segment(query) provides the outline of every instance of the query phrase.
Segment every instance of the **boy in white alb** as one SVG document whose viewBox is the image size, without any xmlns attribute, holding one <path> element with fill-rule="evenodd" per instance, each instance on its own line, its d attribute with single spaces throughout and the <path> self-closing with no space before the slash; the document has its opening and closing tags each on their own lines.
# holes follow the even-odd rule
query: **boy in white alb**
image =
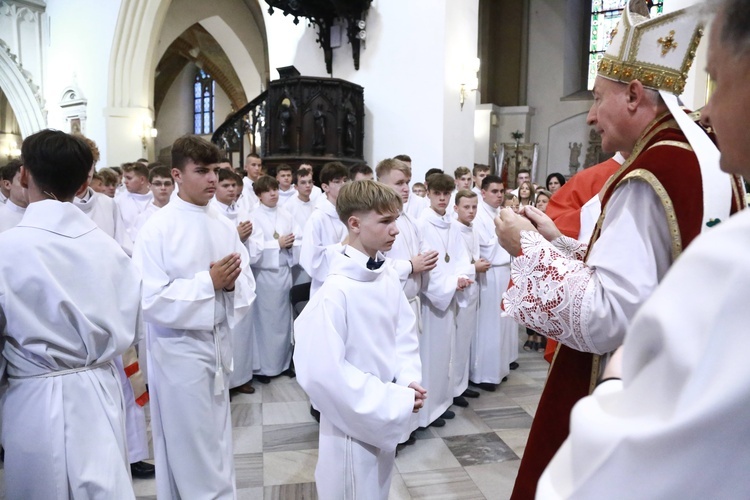
<svg viewBox="0 0 750 500">
<path fill-rule="evenodd" d="M 178 196 L 151 217 L 142 228 L 134 249 L 133 260 L 142 272 L 144 317 L 148 324 L 149 385 L 152 403 L 151 416 L 156 467 L 157 496 L 164 498 L 190 497 L 232 499 L 236 494 L 227 376 L 232 368 L 231 330 L 249 310 L 254 299 L 254 281 L 248 265 L 248 255 L 233 224 L 209 204 L 216 190 L 219 151 L 215 146 L 195 136 L 184 136 L 175 141 L 172 150 L 172 175 L 180 187 Z"/>
<path fill-rule="evenodd" d="M 262 161 L 259 154 L 251 153 L 247 155 L 244 167 L 246 175 L 243 179 L 243 186 L 242 191 L 237 200 L 239 208 L 248 213 L 252 213 L 257 208 L 259 203 L 258 199 L 253 190 L 253 184 L 262 174 Z"/>
<path fill-rule="evenodd" d="M 293 174 L 291 166 L 286 164 L 282 164 L 276 167 L 276 178 L 279 183 L 279 206 L 283 206 L 292 198 L 296 196 L 296 190 L 293 184 Z"/>
<path fill-rule="evenodd" d="M 8 197 L 4 205 L 0 205 L 0 232 L 5 231 L 17 225 L 21 220 L 28 205 L 28 198 L 25 187 L 24 189 L 20 182 L 21 172 L 21 161 L 15 160 L 4 167 L 5 173 L 10 180 Z"/>
<path fill-rule="evenodd" d="M 482 165 L 477 164 L 473 168 L 472 172 L 473 186 L 471 189 L 479 197 L 481 197 L 481 189 L 483 178 L 490 174 L 490 168 L 486 165 Z"/>
<path fill-rule="evenodd" d="M 315 209 L 315 204 L 311 196 L 312 190 L 314 186 L 313 182 L 312 171 L 308 166 L 301 166 L 297 171 L 296 175 L 297 179 L 295 183 L 297 195 L 291 198 L 284 207 L 292 216 L 298 228 L 303 232 L 307 222 Z M 293 285 L 296 285 L 311 282 L 311 278 L 297 262 L 292 269 L 292 273 Z M 297 239 L 301 245 L 304 235 L 300 234 Z M 299 262 L 299 255 L 296 255 L 296 261 Z M 294 250 L 298 252 L 299 247 L 294 247 Z"/>
<path fill-rule="evenodd" d="M 126 188 L 126 191 L 116 196 L 115 201 L 118 205 L 121 214 L 127 231 L 132 241 L 135 241 L 136 229 L 136 222 L 138 217 L 151 203 L 153 199 L 153 195 L 149 188 L 149 184 L 148 180 L 149 174 L 148 168 L 144 165 L 140 163 L 127 163 L 122 166 L 123 172 L 123 181 Z"/>
<path fill-rule="evenodd" d="M 409 435 L 411 415 L 422 407 L 427 392 L 420 386 L 421 378 L 415 317 L 403 293 L 397 273 L 384 259 L 382 252 L 390 249 L 398 232 L 395 221 L 401 208 L 399 196 L 391 189 L 373 181 L 357 181 L 342 188 L 337 208 L 342 221 L 346 221 L 350 244 L 331 254 L 330 275 L 317 294 L 311 300 L 295 323 L 296 348 L 294 357 L 298 382 L 321 410 L 318 460 L 315 477 L 319 497 L 329 499 L 387 499 L 394 465 L 396 445 Z"/>
<path fill-rule="evenodd" d="M 310 294 L 311 298 L 320 287 L 328 274 L 328 262 L 327 253 L 328 249 L 338 249 L 346 237 L 346 227 L 339 218 L 336 212 L 336 202 L 339 191 L 343 185 L 349 181 L 349 173 L 347 167 L 338 162 L 326 163 L 321 171 L 320 180 L 326 198 L 319 201 L 317 210 L 313 212 L 304 229 L 300 257 L 300 264 L 312 280 Z"/>
<path fill-rule="evenodd" d="M 426 244 L 438 252 L 437 266 L 423 277 L 421 292 L 422 299 L 421 310 L 423 332 L 420 338 L 420 354 L 422 361 L 422 379 L 430 389 L 430 397 L 426 402 L 424 411 L 419 413 L 419 425 L 424 428 L 430 424 L 443 427 L 445 418 L 451 419 L 456 415 L 448 409 L 453 403 L 454 380 L 450 365 L 455 356 L 456 314 L 456 292 L 463 290 L 474 282 L 467 277 L 474 271 L 461 236 L 452 227 L 452 218 L 447 212 L 446 208 L 450 202 L 455 180 L 446 174 L 432 174 L 427 180 L 430 208 L 422 212 L 419 222 Z"/>
<path fill-rule="evenodd" d="M 259 260 L 251 267 L 256 280 L 258 297 L 254 312 L 255 350 L 255 380 L 262 383 L 268 383 L 271 378 L 289 370 L 292 352 L 291 330 L 292 326 L 291 307 L 289 292 L 292 286 L 291 268 L 295 264 L 293 248 L 298 230 L 290 214 L 282 207 L 278 207 L 278 182 L 271 176 L 262 176 L 254 184 L 253 188 L 260 201 L 258 208 L 253 212 L 255 226 L 261 228 L 264 238 L 263 252 Z"/>
<path fill-rule="evenodd" d="M 128 457 L 130 463 L 131 473 L 134 478 L 148 479 L 154 476 L 155 470 L 153 465 L 144 461 L 150 456 L 148 442 L 147 426 L 144 407 L 148 403 L 149 397 L 146 386 L 147 365 L 145 351 L 144 335 L 138 335 L 136 339 L 137 347 L 131 347 L 121 356 L 114 359 L 121 381 L 125 403 L 125 415 Z M 132 253 L 132 243 L 125 229 L 116 204 L 113 200 L 104 194 L 95 192 L 85 183 L 76 195 L 73 203 L 91 219 L 103 231 L 115 240 L 129 257 Z M 77 136 L 86 143 L 90 149 L 94 160 L 88 175 L 88 181 L 93 178 L 96 165 L 100 158 L 99 149 L 94 141 L 84 136 Z M 137 351 L 141 352 L 140 359 Z"/>
<path fill-rule="evenodd" d="M 251 266 L 257 263 L 263 250 L 264 240 L 262 228 L 253 226 L 251 215 L 237 207 L 236 198 L 242 182 L 241 178 L 229 169 L 223 167 L 219 170 L 218 185 L 214 198 L 210 202 L 219 212 L 230 220 L 236 227 L 240 240 L 247 249 Z M 253 372 L 255 368 L 254 357 L 254 350 L 255 338 L 253 321 L 255 302 L 250 311 L 232 330 L 232 338 L 234 367 L 229 379 L 229 387 L 231 391 L 247 394 L 252 394 L 256 391 L 252 384 Z"/>
<path fill-rule="evenodd" d="M 464 189 L 468 190 L 471 188 L 472 180 L 471 171 L 466 167 L 460 166 L 454 170 L 455 187 L 451 197 L 451 200 L 447 209 L 446 210 L 449 215 L 455 219 L 454 209 L 457 201 L 455 199 L 458 192 Z"/>
<path fill-rule="evenodd" d="M 479 302 L 476 334 L 471 348 L 470 371 L 470 381 L 475 385 L 485 390 L 494 391 L 510 371 L 509 365 L 518 357 L 518 324 L 511 318 L 502 316 L 500 309 L 496 305 L 508 287 L 510 276 L 510 255 L 499 245 L 495 229 L 494 220 L 504 200 L 504 188 L 502 178 L 495 176 L 486 176 L 482 182 L 482 200 L 478 202 L 477 215 L 473 224 L 475 233 L 479 241 L 481 257 L 490 262 L 491 266 L 487 272 L 479 276 Z"/>
<path fill-rule="evenodd" d="M 149 173 L 149 183 L 152 196 L 152 200 L 136 220 L 134 232 L 136 238 L 139 231 L 150 217 L 169 202 L 175 189 L 175 185 L 169 168 L 165 166 L 156 166 Z"/>
<path fill-rule="evenodd" d="M 460 235 L 466 247 L 466 253 L 474 270 L 468 276 L 476 282 L 461 291 L 457 292 L 456 335 L 455 351 L 452 366 L 452 376 L 454 385 L 453 398 L 453 404 L 463 407 L 469 406 L 465 397 L 477 397 L 479 393 L 468 389 L 469 375 L 469 363 L 471 346 L 477 327 L 477 311 L 479 296 L 479 286 L 476 278 L 489 269 L 490 263 L 480 256 L 479 240 L 474 232 L 472 223 L 476 216 L 478 205 L 478 197 L 472 190 L 462 189 L 455 196 L 455 209 L 456 219 L 452 221 L 453 227 Z"/>
<path fill-rule="evenodd" d="M 3 377 L 9 381 L 3 400 L 2 443 L 5 450 L 4 479 L 6 498 L 25 499 L 103 498 L 134 499 L 128 466 L 123 393 L 113 360 L 127 350 L 141 330 L 140 283 L 137 270 L 116 243 L 70 202 L 86 180 L 93 163 L 92 151 L 81 139 L 59 131 L 43 130 L 26 138 L 21 146 L 24 160 L 20 182 L 27 190 L 30 203 L 20 224 L 0 235 L 0 328 L 3 338 Z M 97 279 L 74 279 L 70 277 L 93 277 Z"/>
<path fill-rule="evenodd" d="M 422 277 L 437 265 L 438 252 L 428 248 L 423 239 L 421 230 L 417 222 L 406 211 L 410 198 L 416 197 L 409 189 L 409 184 L 411 180 L 411 167 L 405 162 L 394 158 L 381 160 L 376 167 L 376 173 L 378 181 L 393 188 L 400 196 L 403 203 L 403 208 L 396 222 L 399 230 L 399 234 L 391 248 L 385 255 L 392 260 L 400 278 L 405 296 L 417 318 L 421 315 L 420 291 L 422 284 Z M 413 436 L 402 444 L 408 445 L 414 444 L 416 440 Z M 412 427 L 414 431 L 418 426 L 418 419 L 414 418 Z M 418 320 L 417 325 L 419 334 L 421 326 Z"/>
</svg>

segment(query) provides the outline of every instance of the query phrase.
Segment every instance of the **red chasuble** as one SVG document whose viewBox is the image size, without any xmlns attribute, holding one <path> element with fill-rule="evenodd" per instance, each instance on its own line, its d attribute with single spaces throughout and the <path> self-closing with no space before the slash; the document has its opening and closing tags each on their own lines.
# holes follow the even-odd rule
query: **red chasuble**
<svg viewBox="0 0 750 500">
<path fill-rule="evenodd" d="M 602 207 L 606 206 L 613 193 L 623 183 L 633 178 L 650 183 L 666 208 L 667 219 L 663 222 L 669 226 L 673 238 L 672 261 L 701 231 L 703 199 L 700 166 L 686 138 L 670 114 L 666 113 L 652 122 L 638 141 L 630 157 L 609 180 L 602 201 Z M 540 476 L 568 435 L 570 411 L 577 401 L 590 393 L 594 386 L 599 369 L 599 355 L 580 352 L 562 345 L 557 350 L 531 429 L 511 499 L 533 499 Z M 740 195 L 741 189 L 735 188 L 732 200 L 732 214 L 741 207 Z M 600 219 L 593 233 L 589 247 L 589 252 L 599 237 L 602 220 Z"/>
</svg>

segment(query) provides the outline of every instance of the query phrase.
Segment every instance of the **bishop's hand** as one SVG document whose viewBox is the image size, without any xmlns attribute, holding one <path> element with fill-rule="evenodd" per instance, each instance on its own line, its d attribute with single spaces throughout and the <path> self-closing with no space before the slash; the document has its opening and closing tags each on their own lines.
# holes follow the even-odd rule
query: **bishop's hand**
<svg viewBox="0 0 750 500">
<path fill-rule="evenodd" d="M 521 231 L 537 231 L 533 224 L 527 218 L 517 214 L 510 208 L 503 208 L 495 219 L 496 232 L 500 245 L 512 256 L 517 256 L 521 253 L 520 236 Z"/>
<path fill-rule="evenodd" d="M 527 217 L 547 241 L 552 241 L 562 235 L 552 220 L 543 212 L 537 208 L 529 205 L 524 207 L 523 215 Z"/>
</svg>

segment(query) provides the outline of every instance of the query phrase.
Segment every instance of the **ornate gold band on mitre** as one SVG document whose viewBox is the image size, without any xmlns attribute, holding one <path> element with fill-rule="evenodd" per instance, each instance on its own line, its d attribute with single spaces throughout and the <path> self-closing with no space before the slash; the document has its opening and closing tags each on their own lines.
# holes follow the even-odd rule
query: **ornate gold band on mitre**
<svg viewBox="0 0 750 500">
<path fill-rule="evenodd" d="M 668 67 L 641 63 L 624 62 L 606 54 L 599 62 L 597 70 L 598 75 L 608 79 L 627 83 L 633 80 L 638 80 L 646 87 L 657 90 L 664 90 L 679 95 L 683 92 L 690 68 L 696 55 L 696 51 L 703 33 L 703 26 L 698 26 L 691 40 L 691 45 L 683 60 L 680 71 Z"/>
<path fill-rule="evenodd" d="M 703 34 L 703 28 L 695 8 L 686 8 L 651 19 L 632 11 L 630 3 L 625 9 L 619 24 L 612 34 L 610 45 L 597 66 L 597 75 L 614 81 L 626 83 L 637 79 L 646 87 L 656 90 L 662 90 L 677 95 L 681 94 L 685 86 L 689 70 L 693 63 L 700 40 Z"/>
</svg>

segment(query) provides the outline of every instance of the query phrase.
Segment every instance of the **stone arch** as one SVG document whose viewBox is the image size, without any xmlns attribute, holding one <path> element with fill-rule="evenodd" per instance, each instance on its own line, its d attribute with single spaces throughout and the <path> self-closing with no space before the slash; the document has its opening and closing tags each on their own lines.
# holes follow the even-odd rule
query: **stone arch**
<svg viewBox="0 0 750 500">
<path fill-rule="evenodd" d="M 153 99 L 156 66 L 166 45 L 160 49 L 160 40 L 168 45 L 186 26 L 173 35 L 164 31 L 165 22 L 171 5 L 182 0 L 122 0 L 115 30 L 109 66 L 107 123 L 108 161 L 115 162 L 129 161 L 140 147 L 141 139 L 132 137 L 133 124 L 140 121 L 154 120 Z M 253 58 L 265 81 L 268 77 L 268 57 L 267 38 L 258 0 L 237 1 L 250 11 L 258 26 L 262 49 L 262 56 Z M 224 4 L 220 2 L 197 2 L 188 9 L 179 10 L 198 17 L 188 25 L 214 15 L 216 7 Z M 146 153 L 154 146 L 151 142 L 142 153 Z"/>
<path fill-rule="evenodd" d="M 22 68 L 4 41 L 0 39 L 0 87 L 5 94 L 18 122 L 22 136 L 26 137 L 46 127 L 46 116 L 43 110 L 43 103 L 39 87 L 35 84 L 30 76 Z"/>
</svg>

